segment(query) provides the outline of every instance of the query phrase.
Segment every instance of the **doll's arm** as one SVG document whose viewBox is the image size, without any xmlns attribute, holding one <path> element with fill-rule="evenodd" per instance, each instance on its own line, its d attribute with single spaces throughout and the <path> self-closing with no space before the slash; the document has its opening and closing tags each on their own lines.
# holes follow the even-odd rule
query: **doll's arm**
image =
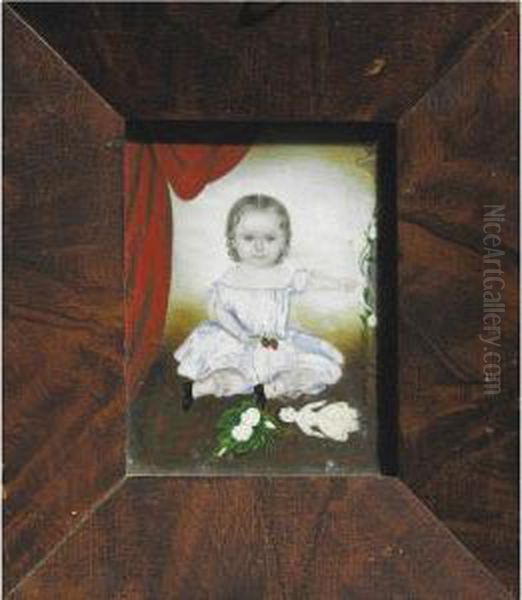
<svg viewBox="0 0 522 600">
<path fill-rule="evenodd" d="M 234 312 L 227 308 L 220 299 L 218 290 L 214 288 L 211 294 L 209 306 L 209 311 L 211 318 L 215 319 L 222 326 L 224 330 L 237 339 L 242 342 L 248 342 L 251 336 L 249 332 L 244 326 Z"/>
<path fill-rule="evenodd" d="M 299 415 L 296 421 L 299 427 L 304 434 L 310 436 L 321 438 L 326 437 L 321 432 L 316 429 L 314 429 L 315 423 L 311 423 L 305 418 L 299 418 Z"/>
<path fill-rule="evenodd" d="M 323 439 L 327 437 L 320 431 L 316 429 L 311 429 L 311 431 L 310 436 L 311 434 L 314 438 L 315 437 Z"/>
<path fill-rule="evenodd" d="M 321 438 L 325 438 L 326 436 L 318 430 L 307 424 L 302 423 L 298 423 L 301 429 L 306 435 Z"/>
<path fill-rule="evenodd" d="M 321 400 L 314 402 L 308 404 L 303 407 L 311 411 L 314 411 L 319 408 L 325 405 L 327 401 L 328 400 Z"/>
</svg>

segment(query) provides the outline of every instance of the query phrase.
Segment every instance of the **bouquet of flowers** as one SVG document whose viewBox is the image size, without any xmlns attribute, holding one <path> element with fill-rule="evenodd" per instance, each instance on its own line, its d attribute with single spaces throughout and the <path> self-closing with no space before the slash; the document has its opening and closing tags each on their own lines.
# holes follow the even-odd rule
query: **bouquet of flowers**
<svg viewBox="0 0 522 600">
<path fill-rule="evenodd" d="M 228 409 L 222 414 L 217 423 L 218 435 L 218 445 L 214 453 L 216 457 L 221 457 L 228 453 L 239 455 L 270 446 L 276 436 L 280 432 L 280 428 L 276 420 L 269 414 L 260 410 L 252 400 L 248 399 L 235 406 Z"/>
</svg>

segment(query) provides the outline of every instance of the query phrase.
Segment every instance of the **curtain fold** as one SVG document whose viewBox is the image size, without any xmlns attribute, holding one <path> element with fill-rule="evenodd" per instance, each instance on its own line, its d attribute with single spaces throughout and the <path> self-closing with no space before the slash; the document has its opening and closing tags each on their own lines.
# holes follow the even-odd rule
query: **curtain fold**
<svg viewBox="0 0 522 600">
<path fill-rule="evenodd" d="M 168 303 L 172 272 L 172 245 L 173 225 L 169 192 L 169 184 L 178 197 L 186 201 L 194 199 L 208 183 L 221 177 L 235 167 L 248 151 L 248 146 L 236 145 L 172 144 L 145 144 L 126 142 L 124 154 L 125 215 L 124 248 L 125 314 L 125 378 L 129 402 L 134 399 L 161 347 Z"/>
</svg>

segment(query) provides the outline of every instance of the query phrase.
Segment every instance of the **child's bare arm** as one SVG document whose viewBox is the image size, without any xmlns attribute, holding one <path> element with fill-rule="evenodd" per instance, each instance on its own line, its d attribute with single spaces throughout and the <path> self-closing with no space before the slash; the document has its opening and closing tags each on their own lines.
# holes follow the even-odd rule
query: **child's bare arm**
<svg viewBox="0 0 522 600">
<path fill-rule="evenodd" d="M 312 291 L 334 291 L 351 292 L 356 289 L 359 284 L 355 279 L 343 278 L 339 278 L 328 275 L 315 270 L 309 272 L 306 289 Z"/>
<path fill-rule="evenodd" d="M 214 308 L 213 313 L 215 318 L 226 331 L 242 342 L 247 342 L 251 340 L 251 334 L 243 325 L 235 314 L 218 304 Z"/>
</svg>

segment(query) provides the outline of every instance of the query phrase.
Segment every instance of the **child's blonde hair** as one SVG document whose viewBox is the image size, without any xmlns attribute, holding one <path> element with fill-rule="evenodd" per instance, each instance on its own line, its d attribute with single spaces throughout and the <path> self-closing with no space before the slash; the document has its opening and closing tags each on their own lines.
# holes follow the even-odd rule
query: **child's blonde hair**
<svg viewBox="0 0 522 600">
<path fill-rule="evenodd" d="M 249 210 L 274 210 L 281 220 L 281 228 L 285 236 L 285 245 L 281 253 L 276 262 L 276 264 L 286 257 L 289 251 L 291 236 L 291 230 L 289 213 L 284 205 L 276 199 L 270 196 L 262 194 L 251 194 L 241 198 L 233 205 L 228 214 L 226 225 L 226 241 L 228 253 L 231 259 L 236 262 L 239 262 L 240 258 L 235 245 L 235 231 L 243 215 Z"/>
</svg>

